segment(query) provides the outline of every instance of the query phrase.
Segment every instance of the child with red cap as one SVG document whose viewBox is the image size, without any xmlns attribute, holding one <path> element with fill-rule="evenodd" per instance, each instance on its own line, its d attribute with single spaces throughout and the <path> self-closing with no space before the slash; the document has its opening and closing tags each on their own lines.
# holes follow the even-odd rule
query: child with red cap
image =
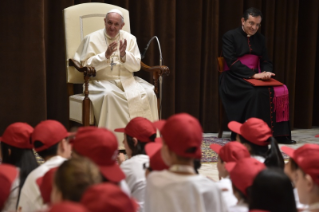
<svg viewBox="0 0 319 212">
<path fill-rule="evenodd" d="M 3 159 L 2 163 L 10 164 L 19 168 L 19 176 L 16 182 L 15 180 L 16 187 L 12 188 L 11 198 L 6 207 L 5 210 L 11 211 L 15 211 L 17 207 L 17 203 L 19 199 L 21 189 L 23 186 L 26 179 L 30 172 L 34 170 L 38 165 L 35 156 L 33 152 L 33 147 L 31 141 L 31 135 L 33 131 L 33 127 L 26 123 L 17 122 L 8 126 L 0 139 L 1 143 L 0 143 L 2 154 Z"/>
<path fill-rule="evenodd" d="M 117 162 L 118 150 L 118 142 L 116 137 L 114 133 L 105 128 L 100 128 L 93 126 L 83 127 L 79 128 L 74 138 L 71 142 L 73 149 L 72 157 L 87 157 L 97 165 L 101 173 L 103 182 L 110 182 L 120 186 L 123 191 L 129 195 L 131 193 L 129 188 L 125 180 L 125 175 L 121 169 Z"/>
<path fill-rule="evenodd" d="M 228 207 L 235 206 L 238 201 L 236 197 L 235 197 L 233 193 L 231 180 L 230 180 L 228 171 L 226 170 L 225 165 L 229 162 L 235 162 L 243 158 L 249 158 L 250 154 L 245 146 L 238 142 L 229 142 L 223 146 L 216 144 L 212 144 L 211 143 L 210 148 L 218 154 L 218 158 L 217 167 L 221 180 L 217 182 L 217 184 L 221 190 L 225 201 Z"/>
<path fill-rule="evenodd" d="M 249 190 L 249 209 L 260 209 L 267 210 L 273 212 L 297 212 L 293 191 L 293 188 L 288 176 L 284 173 L 282 169 L 276 168 L 270 168 L 261 171 L 255 178 L 252 185 Z"/>
<path fill-rule="evenodd" d="M 236 139 L 244 145 L 245 145 L 252 156 L 253 157 L 261 162 L 265 163 L 266 166 L 271 167 L 277 167 L 284 168 L 284 160 L 282 155 L 279 149 L 278 144 L 274 137 L 273 138 L 272 132 L 267 123 L 260 119 L 256 118 L 249 118 L 246 122 L 242 124 L 238 122 L 234 121 L 229 122 L 228 127 L 233 132 L 237 133 Z M 271 148 L 267 147 L 270 143 Z"/>
<path fill-rule="evenodd" d="M 16 211 L 16 203 L 17 197 L 16 199 L 16 194 L 12 188 L 15 188 L 19 185 L 15 182 L 19 182 L 19 173 L 18 169 L 14 166 L 7 164 L 0 164 L 0 183 L 1 187 L 0 192 L 0 211 Z M 12 210 L 12 205 L 14 206 Z"/>
<path fill-rule="evenodd" d="M 61 202 L 66 201 L 80 202 L 82 195 L 87 188 L 92 185 L 102 182 L 102 178 L 99 171 L 98 167 L 92 162 L 88 159 L 84 157 L 79 157 L 77 158 L 73 158 L 63 162 L 60 166 L 50 169 L 44 176 L 37 179 L 37 183 L 41 192 L 42 198 L 44 203 L 49 205 L 53 204 L 57 204 Z"/>
<path fill-rule="evenodd" d="M 254 179 L 258 174 L 258 173 L 263 170 L 267 168 L 264 164 L 253 158 L 243 158 L 235 162 L 229 162 L 225 164 L 225 168 L 229 173 L 232 183 L 233 191 L 234 194 L 238 200 L 238 204 L 229 208 L 229 212 L 248 212 L 248 189 L 253 183 Z"/>
<path fill-rule="evenodd" d="M 35 127 L 31 137 L 32 137 L 32 143 L 35 149 L 39 155 L 43 158 L 45 162 L 37 168 L 32 171 L 28 176 L 23 187 L 22 188 L 18 208 L 21 211 L 32 211 L 41 210 L 45 206 L 42 200 L 40 191 L 36 181 L 39 177 L 43 176 L 46 172 L 52 168 L 60 165 L 64 161 L 70 157 L 71 153 L 71 146 L 67 140 L 71 134 L 67 132 L 66 128 L 59 122 L 54 120 L 47 120 L 41 122 Z"/>
<path fill-rule="evenodd" d="M 169 212 L 181 211 L 186 212 L 198 212 L 215 211 L 222 212 L 228 210 L 223 200 L 220 190 L 214 182 L 203 176 L 196 174 L 194 168 L 194 159 L 201 159 L 202 129 L 198 120 L 187 114 L 183 113 L 171 116 L 167 121 L 161 120 L 154 123 L 161 132 L 163 145 L 161 151 L 162 157 L 165 163 L 169 166 L 169 170 L 164 170 L 159 172 L 155 171 L 149 174 L 147 181 L 145 199 L 145 212 L 160 212 L 164 211 Z"/>
<path fill-rule="evenodd" d="M 82 157 L 73 158 L 62 163 L 58 169 L 57 169 L 54 177 L 52 190 L 51 195 L 51 203 L 54 204 L 67 200 L 75 202 L 80 202 L 82 196 L 86 189 L 95 184 L 102 183 L 102 177 L 100 173 L 99 168 L 92 162 L 88 158 Z"/>
<path fill-rule="evenodd" d="M 306 144 L 295 150 L 291 148 L 284 146 L 281 149 L 291 158 L 290 163 L 292 168 L 294 172 L 294 180 L 293 180 L 298 192 L 300 203 L 307 205 L 309 207 L 305 211 L 318 212 L 319 210 L 319 149 L 319 145 L 315 144 Z"/>
<path fill-rule="evenodd" d="M 289 177 L 293 187 L 294 187 L 294 191 L 293 189 L 296 205 L 296 207 L 299 209 L 297 210 L 302 210 L 306 208 L 306 205 L 300 203 L 297 189 L 295 188 L 294 181 L 297 168 L 296 164 L 293 160 L 292 158 L 289 158 L 285 165 L 284 170 L 285 174 Z M 281 147 L 281 148 L 284 152 L 284 149 L 287 147 Z"/>
<path fill-rule="evenodd" d="M 145 153 L 145 145 L 152 142 L 153 143 L 156 137 L 156 129 L 151 121 L 145 118 L 140 117 L 136 117 L 129 122 L 125 128 L 120 128 L 113 130 L 116 132 L 124 132 L 124 139 L 123 143 L 128 157 L 128 159 L 120 164 L 121 168 L 127 177 L 125 179 L 131 191 L 131 195 L 138 201 L 139 205 L 139 211 L 143 212 L 144 204 L 144 197 L 146 181 L 145 176 L 145 172 L 144 168 L 145 164 L 149 164 L 149 157 Z"/>
</svg>

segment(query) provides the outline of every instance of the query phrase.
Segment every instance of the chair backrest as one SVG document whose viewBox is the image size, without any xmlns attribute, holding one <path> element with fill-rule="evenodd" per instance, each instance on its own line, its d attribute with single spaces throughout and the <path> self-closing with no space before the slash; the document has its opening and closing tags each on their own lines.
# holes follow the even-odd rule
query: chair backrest
<svg viewBox="0 0 319 212">
<path fill-rule="evenodd" d="M 102 3 L 85 3 L 77 5 L 66 8 L 63 10 L 64 22 L 65 39 L 66 49 L 66 56 L 65 60 L 66 64 L 67 82 L 70 83 L 84 83 L 83 73 L 78 72 L 73 66 L 69 67 L 68 63 L 68 59 L 73 57 L 82 40 L 83 40 L 85 36 L 95 31 L 100 29 L 105 28 L 104 21 L 107 12 L 113 9 L 118 9 L 123 13 L 125 24 L 122 30 L 130 32 L 130 25 L 129 14 L 128 10 L 122 8 L 114 5 Z"/>
<path fill-rule="evenodd" d="M 224 62 L 224 57 L 217 57 L 218 65 L 218 70 L 219 72 L 223 72 L 224 70 L 224 64 L 225 60 Z"/>
</svg>

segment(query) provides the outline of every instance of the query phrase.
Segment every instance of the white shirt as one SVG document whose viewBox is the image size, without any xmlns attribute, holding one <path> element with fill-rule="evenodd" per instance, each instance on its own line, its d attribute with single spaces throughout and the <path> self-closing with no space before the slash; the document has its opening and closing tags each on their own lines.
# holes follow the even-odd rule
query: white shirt
<svg viewBox="0 0 319 212">
<path fill-rule="evenodd" d="M 27 212 L 31 211 L 35 211 L 43 209 L 45 206 L 43 203 L 42 197 L 38 186 L 36 182 L 36 180 L 40 177 L 41 177 L 48 171 L 52 168 L 57 167 L 63 162 L 67 159 L 60 156 L 54 156 L 31 172 L 26 179 L 26 180 L 23 186 L 20 194 L 20 198 L 18 206 L 18 210 L 21 206 L 22 211 Z"/>
<path fill-rule="evenodd" d="M 294 188 L 293 191 L 295 199 L 297 209 L 305 209 L 308 207 L 305 205 L 300 203 L 299 198 L 298 192 L 296 188 Z"/>
<path fill-rule="evenodd" d="M 149 157 L 146 155 L 141 154 L 132 157 L 129 159 L 123 162 L 120 167 L 122 169 L 126 176 L 126 181 L 131 191 L 131 194 L 133 198 L 137 201 L 140 207 L 138 212 L 143 212 L 144 210 L 144 197 L 146 182 L 145 175 L 145 171 L 143 167 L 143 164 L 147 163 L 148 165 L 149 161 Z"/>
<path fill-rule="evenodd" d="M 238 201 L 236 197 L 234 196 L 232 187 L 232 183 L 228 176 L 226 177 L 217 182 L 216 183 L 222 192 L 222 195 L 224 199 L 225 204 L 226 202 L 227 207 L 230 207 L 236 205 L 237 201 Z"/>
<path fill-rule="evenodd" d="M 127 184 L 125 180 L 122 180 L 119 182 L 119 186 L 123 192 L 127 194 L 129 196 L 131 196 L 131 192 L 130 189 Z"/>
<path fill-rule="evenodd" d="M 151 172 L 147 178 L 144 209 L 145 212 L 222 212 L 227 211 L 227 208 L 222 197 L 221 192 L 215 182 L 201 175 L 180 175 L 166 170 L 160 172 L 156 171 Z"/>
<path fill-rule="evenodd" d="M 265 158 L 261 156 L 257 155 L 251 155 L 252 158 L 254 158 L 260 162 L 263 163 L 265 162 Z"/>
<path fill-rule="evenodd" d="M 20 177 L 20 173 L 18 172 L 17 176 L 13 183 L 12 182 L 10 194 L 8 198 L 5 203 L 4 208 L 3 206 L 2 212 L 11 211 L 16 211 L 18 197 L 19 195 Z M 18 170 L 20 169 L 18 168 L 17 168 Z"/>
</svg>

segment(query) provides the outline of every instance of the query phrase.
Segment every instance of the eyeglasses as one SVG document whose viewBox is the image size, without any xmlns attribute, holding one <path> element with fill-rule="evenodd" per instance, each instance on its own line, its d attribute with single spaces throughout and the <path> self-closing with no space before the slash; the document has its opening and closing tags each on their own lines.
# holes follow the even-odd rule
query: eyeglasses
<svg viewBox="0 0 319 212">
<path fill-rule="evenodd" d="M 256 26 L 257 28 L 261 27 L 261 24 L 257 24 L 251 21 L 248 21 L 248 23 L 251 27 Z"/>
</svg>

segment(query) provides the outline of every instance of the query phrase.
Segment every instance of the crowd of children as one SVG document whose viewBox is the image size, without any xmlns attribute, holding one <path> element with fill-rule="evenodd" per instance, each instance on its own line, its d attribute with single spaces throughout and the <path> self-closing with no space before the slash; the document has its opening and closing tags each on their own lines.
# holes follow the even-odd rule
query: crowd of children
<svg viewBox="0 0 319 212">
<path fill-rule="evenodd" d="M 244 123 L 230 122 L 227 127 L 237 134 L 237 141 L 231 141 L 223 146 L 214 143 L 209 147 L 218 154 L 217 168 L 219 173 L 219 182 L 198 174 L 202 154 L 201 150 L 203 130 L 197 119 L 186 113 L 172 115 L 168 120 L 160 120 L 153 123 L 144 118 L 138 117 L 131 120 L 127 125 L 114 131 L 124 133 L 125 156 L 118 151 L 118 142 L 114 133 L 107 129 L 95 127 L 82 127 L 70 134 L 63 125 L 57 121 L 51 120 L 42 121 L 34 128 L 27 124 L 18 122 L 8 126 L 1 137 L 0 150 L 2 162 L 0 166 L 0 211 L 39 212 L 71 211 L 78 212 L 202 212 L 293 212 L 300 211 L 319 212 L 319 144 L 307 144 L 295 149 L 283 145 L 280 149 L 290 157 L 285 163 L 281 152 L 271 130 L 265 122 L 256 118 L 250 118 Z M 35 152 L 45 161 L 39 166 L 35 156 Z"/>
</svg>

